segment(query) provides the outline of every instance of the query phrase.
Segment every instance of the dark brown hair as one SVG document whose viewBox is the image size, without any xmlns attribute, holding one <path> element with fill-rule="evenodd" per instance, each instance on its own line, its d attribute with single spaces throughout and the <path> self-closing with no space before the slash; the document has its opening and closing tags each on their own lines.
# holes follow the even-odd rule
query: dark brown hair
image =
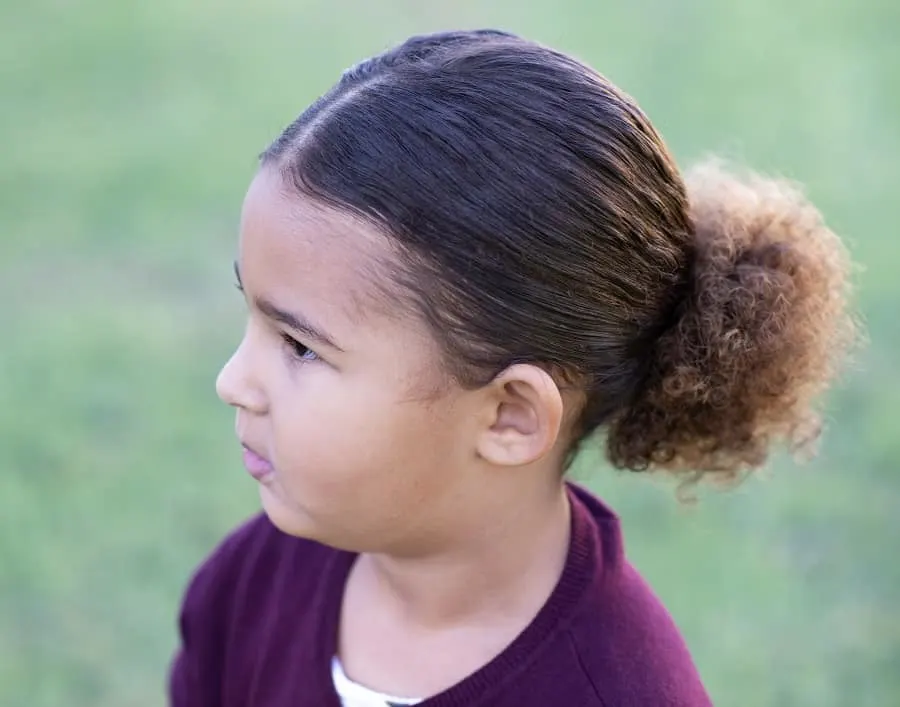
<svg viewBox="0 0 900 707">
<path fill-rule="evenodd" d="M 578 386 L 585 394 L 567 466 L 582 442 L 601 425 L 606 427 L 609 458 L 618 467 L 640 470 L 662 468 L 690 474 L 713 472 L 726 477 L 763 464 L 771 443 L 782 439 L 798 449 L 817 437 L 818 421 L 812 402 L 829 381 L 854 332 L 845 308 L 848 261 L 841 243 L 793 186 L 753 175 L 736 176 L 715 163 L 704 165 L 683 179 L 659 135 L 634 101 L 589 67 L 561 53 L 500 31 L 482 30 L 415 37 L 346 71 L 337 85 L 305 111 L 263 154 L 263 164 L 277 166 L 296 190 L 363 216 L 388 234 L 400 257 L 390 279 L 433 331 L 444 352 L 448 371 L 463 386 L 482 386 L 513 362 L 534 362 L 554 372 L 562 384 Z"/>
</svg>

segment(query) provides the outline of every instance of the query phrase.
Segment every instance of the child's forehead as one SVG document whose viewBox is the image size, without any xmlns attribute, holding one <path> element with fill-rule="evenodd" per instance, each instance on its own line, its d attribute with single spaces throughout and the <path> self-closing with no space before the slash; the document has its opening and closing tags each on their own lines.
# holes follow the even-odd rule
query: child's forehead
<svg viewBox="0 0 900 707">
<path fill-rule="evenodd" d="M 274 170 L 263 170 L 255 177 L 248 190 L 242 214 L 238 265 L 248 288 L 264 289 L 269 297 L 284 299 L 299 299 L 331 310 L 357 324 L 380 315 L 396 317 L 405 303 L 390 275 L 396 259 L 388 239 L 371 224 L 351 213 L 334 208 L 292 190 Z"/>
<path fill-rule="evenodd" d="M 258 173 L 249 186 L 242 210 L 242 235 L 270 236 L 273 240 L 266 242 L 271 247 L 281 247 L 287 253 L 294 252 L 326 259 L 330 256 L 346 261 L 355 255 L 358 259 L 386 254 L 390 243 L 373 225 L 348 210 L 342 210 L 290 188 L 278 173 L 271 169 L 264 169 Z"/>
</svg>

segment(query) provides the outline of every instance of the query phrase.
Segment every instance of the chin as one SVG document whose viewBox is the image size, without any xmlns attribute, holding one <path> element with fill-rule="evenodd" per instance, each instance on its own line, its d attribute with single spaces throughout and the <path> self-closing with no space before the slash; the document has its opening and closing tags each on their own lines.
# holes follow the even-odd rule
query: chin
<svg viewBox="0 0 900 707">
<path fill-rule="evenodd" d="M 296 504 L 286 502 L 277 491 L 266 485 L 260 485 L 260 498 L 263 511 L 273 525 L 285 534 L 298 538 L 311 541 L 337 549 L 353 552 L 359 551 L 355 543 L 349 542 L 331 529 L 324 528 L 321 523 L 317 523 L 312 517 Z"/>
<path fill-rule="evenodd" d="M 262 509 L 272 524 L 286 534 L 300 538 L 322 542 L 321 536 L 311 518 L 300 509 L 285 503 L 272 489 L 265 485 L 260 485 L 260 497 Z"/>
<path fill-rule="evenodd" d="M 338 550 L 357 554 L 367 552 L 379 552 L 384 550 L 376 540 L 378 533 L 373 533 L 368 529 L 347 527 L 346 523 L 325 524 L 318 522 L 301 507 L 294 503 L 286 502 L 280 493 L 280 489 L 260 484 L 260 498 L 263 511 L 274 526 L 287 535 L 315 542 Z"/>
</svg>

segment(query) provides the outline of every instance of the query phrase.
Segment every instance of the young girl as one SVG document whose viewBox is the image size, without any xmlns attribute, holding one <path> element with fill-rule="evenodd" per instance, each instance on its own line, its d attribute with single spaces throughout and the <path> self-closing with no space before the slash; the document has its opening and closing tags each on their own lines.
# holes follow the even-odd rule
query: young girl
<svg viewBox="0 0 900 707">
<path fill-rule="evenodd" d="M 846 254 L 813 207 L 786 184 L 704 165 L 683 181 L 661 139 L 632 99 L 577 60 L 506 33 L 475 30 L 416 37 L 345 72 L 337 85 L 305 111 L 266 151 L 244 202 L 236 274 L 250 311 L 244 339 L 217 379 L 218 394 L 236 409 L 236 429 L 246 467 L 258 484 L 264 513 L 233 533 L 200 568 L 187 589 L 181 619 L 182 643 L 171 673 L 171 699 L 176 707 L 455 707 L 698 707 L 711 704 L 679 632 L 664 608 L 625 557 L 618 519 L 601 501 L 563 478 L 581 443 L 602 429 L 611 462 L 621 468 L 728 479 L 763 464 L 772 442 L 806 448 L 818 430 L 812 400 L 829 381 L 853 331 L 845 309 Z"/>
</svg>

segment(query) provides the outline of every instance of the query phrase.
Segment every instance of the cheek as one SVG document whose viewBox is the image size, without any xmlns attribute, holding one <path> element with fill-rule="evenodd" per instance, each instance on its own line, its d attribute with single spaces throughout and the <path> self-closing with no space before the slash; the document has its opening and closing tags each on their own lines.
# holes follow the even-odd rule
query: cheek
<svg viewBox="0 0 900 707">
<path fill-rule="evenodd" d="M 438 408 L 430 408 L 418 403 L 397 402 L 395 387 L 344 381 L 329 372 L 300 372 L 292 393 L 273 404 L 272 415 L 276 460 L 281 485 L 297 503 L 321 509 L 379 509 L 384 512 L 411 504 L 427 502 L 429 497 L 442 491 L 451 480 L 450 470 L 454 464 L 453 431 L 447 415 Z"/>
</svg>

